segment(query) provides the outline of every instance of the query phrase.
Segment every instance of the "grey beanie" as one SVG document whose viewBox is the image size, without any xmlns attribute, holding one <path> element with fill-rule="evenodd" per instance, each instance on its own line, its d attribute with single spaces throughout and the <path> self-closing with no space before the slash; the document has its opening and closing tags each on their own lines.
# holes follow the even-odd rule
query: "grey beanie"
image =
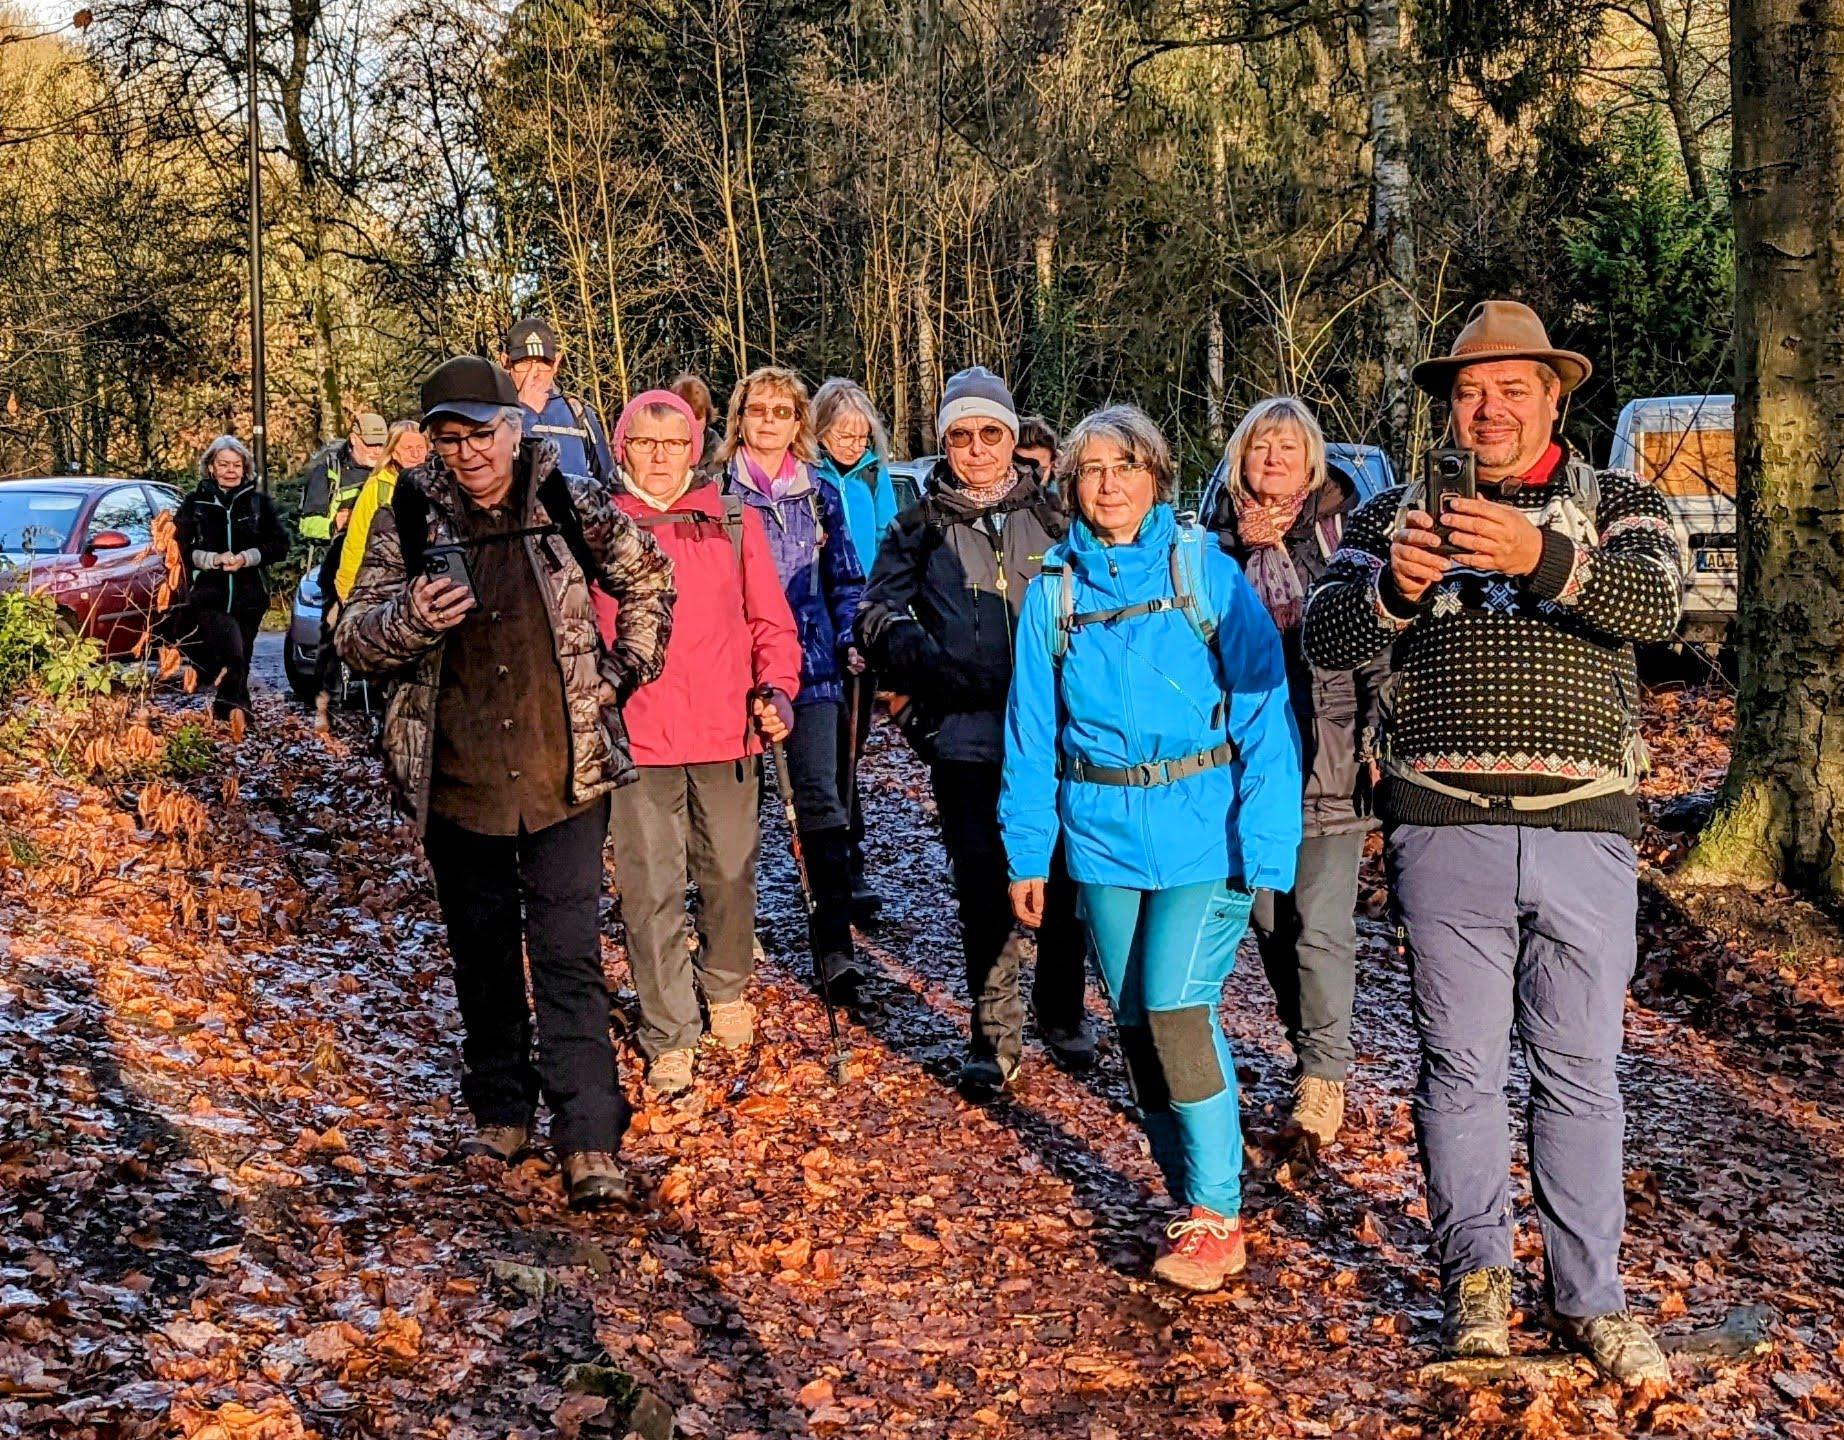
<svg viewBox="0 0 1844 1440">
<path fill-rule="evenodd" d="M 942 437 L 957 420 L 973 417 L 993 419 L 1004 425 L 1016 437 L 1019 423 L 1011 393 L 1003 380 L 982 366 L 973 366 L 959 372 L 946 381 L 936 423 L 936 434 Z"/>
</svg>

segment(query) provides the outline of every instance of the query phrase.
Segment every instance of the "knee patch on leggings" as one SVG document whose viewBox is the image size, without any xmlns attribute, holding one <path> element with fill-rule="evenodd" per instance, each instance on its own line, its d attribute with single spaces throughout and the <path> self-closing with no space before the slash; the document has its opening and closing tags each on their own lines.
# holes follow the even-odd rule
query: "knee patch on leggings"
<svg viewBox="0 0 1844 1440">
<path fill-rule="evenodd" d="M 1226 1088 L 1215 1046 L 1210 1010 L 1204 1005 L 1176 1009 L 1148 1011 L 1148 1024 L 1172 1100 L 1181 1103 L 1205 1101 Z"/>
<path fill-rule="evenodd" d="M 1119 1036 L 1133 1098 L 1140 1110 L 1147 1115 L 1170 1111 L 1171 1097 L 1151 1030 L 1145 1026 L 1124 1026 L 1119 1027 Z"/>
</svg>

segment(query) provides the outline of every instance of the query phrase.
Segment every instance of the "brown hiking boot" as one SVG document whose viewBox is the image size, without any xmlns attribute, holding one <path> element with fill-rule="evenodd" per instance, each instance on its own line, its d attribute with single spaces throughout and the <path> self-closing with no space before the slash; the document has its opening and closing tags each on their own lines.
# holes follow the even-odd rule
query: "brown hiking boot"
<svg viewBox="0 0 1844 1440">
<path fill-rule="evenodd" d="M 527 1148 L 530 1142 L 530 1130 L 528 1125 L 490 1125 L 477 1127 L 473 1134 L 461 1143 L 460 1150 L 464 1156 L 483 1156 L 509 1164 Z"/>
<path fill-rule="evenodd" d="M 1672 1378 L 1669 1363 L 1653 1336 L 1637 1321 L 1624 1311 L 1588 1318 L 1551 1316 L 1554 1330 L 1565 1343 L 1587 1356 L 1607 1377 L 1628 1388 L 1650 1383 L 1668 1384 Z"/>
<path fill-rule="evenodd" d="M 1465 1273 L 1446 1293 L 1441 1335 L 1443 1352 L 1450 1358 L 1507 1358 L 1511 1353 L 1509 1326 L 1513 1277 L 1508 1269 L 1490 1266 Z"/>
<path fill-rule="evenodd" d="M 712 1002 L 709 1006 L 709 1033 L 712 1040 L 724 1049 L 735 1049 L 747 1047 L 754 1042 L 756 1013 L 755 1007 L 747 1000 L 739 999 L 733 1002 L 721 1003 Z"/>
<path fill-rule="evenodd" d="M 652 1060 L 646 1069 L 645 1086 L 649 1092 L 661 1098 L 673 1098 L 693 1088 L 693 1052 L 689 1049 L 675 1049 L 663 1052 Z"/>
<path fill-rule="evenodd" d="M 1310 1139 L 1315 1147 L 1325 1147 L 1334 1143 L 1342 1126 L 1345 1112 L 1346 1083 L 1303 1074 L 1295 1081 L 1288 1122 Z"/>
<path fill-rule="evenodd" d="M 629 1179 L 614 1155 L 607 1152 L 577 1152 L 564 1157 L 563 1167 L 568 1204 L 572 1210 L 584 1210 L 631 1204 L 633 1196 Z"/>
<path fill-rule="evenodd" d="M 1156 1279 L 1194 1293 L 1207 1293 L 1219 1290 L 1227 1279 L 1245 1270 L 1247 1261 L 1246 1248 L 1239 1217 L 1226 1217 L 1199 1206 L 1192 1206 L 1187 1217 L 1169 1224 L 1151 1272 Z"/>
</svg>

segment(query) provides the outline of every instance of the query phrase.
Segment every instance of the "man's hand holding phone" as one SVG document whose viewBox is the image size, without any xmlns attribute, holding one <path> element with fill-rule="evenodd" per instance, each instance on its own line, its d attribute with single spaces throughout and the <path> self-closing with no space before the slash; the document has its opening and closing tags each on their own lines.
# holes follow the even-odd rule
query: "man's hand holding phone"
<svg viewBox="0 0 1844 1440">
<path fill-rule="evenodd" d="M 1480 498 L 1454 498 L 1448 502 L 1445 519 L 1450 533 L 1454 564 L 1470 568 L 1493 571 L 1514 577 L 1528 576 L 1536 570 L 1543 553 L 1542 531 L 1517 508 Z"/>
<path fill-rule="evenodd" d="M 1411 510 L 1404 513 L 1402 526 L 1395 532 L 1390 549 L 1391 576 L 1398 592 L 1409 602 L 1418 603 L 1430 587 L 1439 582 L 1447 572 L 1450 562 L 1442 553 L 1443 541 L 1430 514 L 1420 510 Z"/>
</svg>

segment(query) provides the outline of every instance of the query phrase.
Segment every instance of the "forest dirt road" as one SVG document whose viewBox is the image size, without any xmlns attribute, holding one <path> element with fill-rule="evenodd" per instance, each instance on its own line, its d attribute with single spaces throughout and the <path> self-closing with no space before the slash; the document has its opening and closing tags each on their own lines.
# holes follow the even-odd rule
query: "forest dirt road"
<svg viewBox="0 0 1844 1440">
<path fill-rule="evenodd" d="M 762 1045 L 740 1059 L 706 1052 L 690 1103 L 640 1107 L 625 1151 L 648 1187 L 639 1216 L 571 1216 L 544 1153 L 511 1170 L 456 1160 L 458 1021 L 430 887 L 354 716 L 323 743 L 274 684 L 240 746 L 219 733 L 211 769 L 194 780 L 124 779 L 105 754 L 82 780 L 25 757 L 0 778 L 0 1434 L 265 1440 L 308 1435 L 481 1437 L 622 1434 L 618 1372 L 635 1377 L 692 1437 L 879 1435 L 975 1437 L 1741 1435 L 1837 1436 L 1844 1404 L 1844 1083 L 1834 954 L 1755 951 L 1722 942 L 1661 896 L 1649 899 L 1623 1073 L 1629 1109 L 1627 1274 L 1634 1308 L 1679 1345 L 1674 1394 L 1634 1401 L 1544 1349 L 1534 1305 L 1535 1232 L 1524 1175 L 1517 1176 L 1525 1364 L 1502 1378 L 1429 1373 L 1437 1314 L 1407 1099 L 1415 1062 L 1404 972 L 1369 882 L 1349 1138 L 1314 1161 L 1287 1149 L 1274 1123 L 1287 1063 L 1261 968 L 1246 955 L 1224 998 L 1245 1095 L 1251 1270 L 1216 1297 L 1184 1300 L 1145 1279 L 1164 1199 L 1131 1117 L 1117 1054 L 1080 1079 L 1056 1071 L 1033 1039 L 1017 1099 L 980 1111 L 951 1089 L 966 1021 L 944 866 L 920 769 L 882 727 L 866 760 L 869 849 L 888 918 L 864 944 L 877 969 L 844 1088 L 826 1077 L 823 1015 L 803 982 L 797 897 L 780 830 L 764 838 Z M 1722 763 L 1723 702 L 1692 692 L 1653 698 L 1657 802 L 1707 785 Z M 612 905 L 605 947 L 623 1029 L 633 1002 Z M 173 700 L 142 723 L 160 744 L 178 723 Z M 637 1065 L 624 1037 L 622 1068 L 638 1105 Z M 1667 860 L 1676 840 L 1660 831 L 1646 853 Z"/>
</svg>

